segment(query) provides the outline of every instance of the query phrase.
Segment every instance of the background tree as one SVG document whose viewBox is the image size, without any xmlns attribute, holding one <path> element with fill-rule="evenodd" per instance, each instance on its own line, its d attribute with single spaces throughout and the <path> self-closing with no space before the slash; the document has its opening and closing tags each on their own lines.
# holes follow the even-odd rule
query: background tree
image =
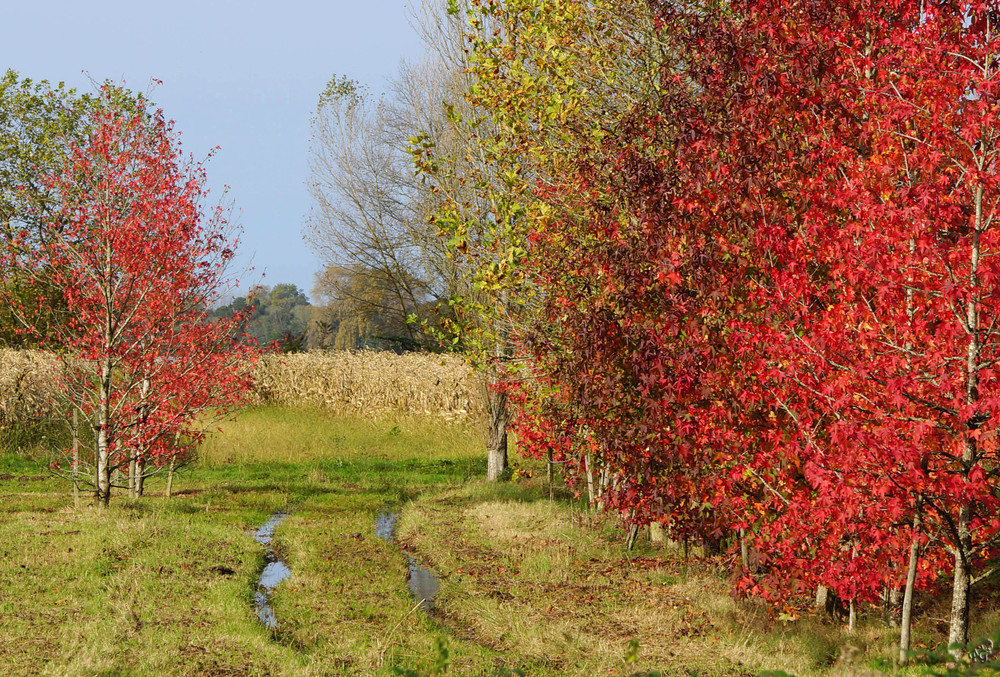
<svg viewBox="0 0 1000 677">
<path fill-rule="evenodd" d="M 70 160 L 70 144 L 81 142 L 88 134 L 89 113 L 102 105 L 101 98 L 78 92 L 63 85 L 21 78 L 9 69 L 0 79 L 0 237 L 8 255 L 16 256 L 9 248 L 17 246 L 25 252 L 45 245 L 52 234 L 47 224 L 57 215 L 60 199 L 45 182 L 44 177 L 63 171 Z M 35 333 L 29 334 L 8 307 L 0 309 L 0 341 L 13 346 L 34 345 L 39 336 L 46 336 L 48 323 L 59 321 L 65 309 L 57 304 L 40 308 L 42 314 L 32 319 Z M 33 275 L 30 281 L 23 279 L 16 268 L 7 266 L 3 271 L 2 282 L 9 296 L 22 299 L 30 303 L 52 283 L 41 275 Z M 121 89 L 116 96 L 130 98 L 131 94 Z"/>
<path fill-rule="evenodd" d="M 317 293 L 339 305 L 338 316 L 349 312 L 354 329 L 342 336 L 338 345 L 357 344 L 367 327 L 379 327 L 380 339 L 405 350 L 430 345 L 418 323 L 407 322 L 412 315 L 427 320 L 426 310 L 456 292 L 457 274 L 433 228 L 428 225 L 427 190 L 414 175 L 406 147 L 411 120 L 417 113 L 417 101 L 374 99 L 350 79 L 333 78 L 322 93 L 312 122 L 311 173 L 310 191 L 314 201 L 305 236 L 327 266 L 317 279 Z"/>
<path fill-rule="evenodd" d="M 404 340 L 395 343 L 434 349 L 444 344 L 474 353 L 483 374 L 489 414 L 487 437 L 489 479 L 498 479 L 507 468 L 508 395 L 500 377 L 511 357 L 509 325 L 514 304 L 473 277 L 488 249 L 477 247 L 498 231 L 491 224 L 494 217 L 481 184 L 495 179 L 483 154 L 466 96 L 469 87 L 466 23 L 454 3 L 429 0 L 418 7 L 414 21 L 426 45 L 424 60 L 404 65 L 390 87 L 391 97 L 374 99 L 350 80 L 333 78 L 321 96 L 313 122 L 312 186 L 315 205 L 305 236 L 337 274 L 323 281 L 331 296 L 355 311 L 368 313 L 342 326 L 344 338 L 382 325 L 405 330 Z M 460 234 L 452 225 L 456 211 L 467 226 Z M 455 311 L 468 308 L 460 322 Z M 412 172 L 415 159 L 420 173 Z"/>
<path fill-rule="evenodd" d="M 237 315 L 241 317 L 240 333 L 244 333 L 260 345 L 268 345 L 278 342 L 281 350 L 299 349 L 303 348 L 314 310 L 306 295 L 294 284 L 280 283 L 272 287 L 264 286 L 256 288 L 249 296 L 237 296 L 227 303 L 210 310 L 211 318 L 230 318 Z"/>
</svg>

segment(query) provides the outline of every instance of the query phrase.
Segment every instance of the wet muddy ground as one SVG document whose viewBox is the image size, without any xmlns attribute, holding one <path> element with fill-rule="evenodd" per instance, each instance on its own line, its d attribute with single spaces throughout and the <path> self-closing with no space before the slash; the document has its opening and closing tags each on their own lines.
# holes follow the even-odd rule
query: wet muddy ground
<svg viewBox="0 0 1000 677">
<path fill-rule="evenodd" d="M 290 576 L 291 571 L 285 562 L 280 559 L 272 544 L 275 530 L 289 514 L 283 511 L 277 511 L 252 534 L 253 539 L 265 547 L 265 565 L 260 575 L 257 589 L 254 598 L 255 610 L 261 622 L 267 627 L 273 629 L 277 628 L 277 619 L 270 603 L 271 596 L 277 585 Z"/>
<path fill-rule="evenodd" d="M 408 585 L 414 599 L 425 612 L 430 612 L 433 608 L 433 602 L 440 589 L 440 580 L 433 569 L 421 563 L 409 555 L 406 555 L 408 567 Z M 399 517 L 399 512 L 383 511 L 377 515 L 374 527 L 376 536 L 390 542 L 394 542 L 397 522 Z"/>
</svg>

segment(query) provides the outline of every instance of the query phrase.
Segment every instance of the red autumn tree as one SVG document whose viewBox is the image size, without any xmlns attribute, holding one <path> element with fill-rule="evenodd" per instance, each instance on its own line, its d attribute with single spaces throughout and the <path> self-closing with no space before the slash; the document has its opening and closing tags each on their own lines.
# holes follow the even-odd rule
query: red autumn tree
<svg viewBox="0 0 1000 677">
<path fill-rule="evenodd" d="M 223 211 L 204 212 L 205 174 L 201 165 L 181 157 L 177 138 L 159 110 L 151 113 L 144 102 L 123 107 L 113 87 L 101 90 L 105 105 L 90 114 L 88 139 L 73 149 L 72 161 L 64 173 L 47 178 L 62 205 L 51 224 L 50 244 L 11 263 L 27 270 L 50 271 L 69 316 L 49 333 L 56 345 L 63 346 L 64 380 L 69 401 L 93 430 L 95 483 L 98 500 L 106 505 L 111 496 L 113 471 L 130 465 L 131 489 L 138 494 L 147 463 L 154 466 L 178 452 L 180 441 L 198 441 L 213 411 L 218 415 L 239 402 L 248 389 L 253 349 L 233 339 L 239 318 L 210 323 L 206 309 L 231 286 L 224 273 L 234 253 Z M 30 309 L 21 307 L 21 316 L 30 317 Z"/>
<path fill-rule="evenodd" d="M 523 381 L 525 439 L 573 459 L 589 452 L 618 479 L 609 504 L 640 520 L 657 519 L 684 529 L 746 528 L 764 563 L 749 589 L 778 599 L 824 583 L 849 600 L 875 600 L 885 588 L 928 584 L 941 572 L 953 577 L 952 641 L 967 640 L 969 587 L 996 554 L 998 527 L 996 423 L 997 275 L 995 216 L 998 201 L 995 73 L 996 9 L 989 3 L 748 2 L 659 4 L 660 88 L 630 109 L 612 108 L 600 126 L 577 114 L 579 92 L 547 91 L 552 82 L 577 82 L 578 78 L 528 78 L 512 66 L 529 60 L 530 21 L 504 23 L 479 91 L 507 82 L 520 94 L 540 87 L 544 109 L 494 103 L 494 121 L 510 132 L 501 149 L 515 149 L 512 172 L 533 176 L 534 189 L 525 190 L 526 276 L 538 285 L 538 316 L 518 336 L 530 360 Z M 558 63 L 584 63 L 593 45 L 574 53 L 545 25 L 537 54 L 556 54 Z M 922 568 L 914 556 L 927 547 Z"/>
<path fill-rule="evenodd" d="M 740 276 L 757 284 L 747 306 L 765 310 L 763 314 L 741 313 L 731 325 L 730 350 L 752 356 L 744 396 L 773 409 L 775 424 L 757 445 L 747 446 L 737 465 L 769 476 L 783 503 L 761 527 L 761 546 L 770 550 L 777 571 L 841 580 L 846 595 L 870 599 L 884 583 L 898 584 L 908 545 L 934 534 L 931 555 L 939 565 L 948 552 L 953 595 L 950 641 L 967 642 L 969 587 L 995 555 L 999 511 L 996 492 L 996 316 L 998 311 L 995 215 L 998 202 L 995 70 L 996 14 L 992 3 L 949 4 L 900 2 L 890 4 L 737 2 L 715 16 L 700 16 L 702 49 L 721 57 L 698 72 L 699 85 L 717 105 L 732 111 L 725 129 L 707 130 L 706 183 L 731 186 L 731 191 L 693 191 L 689 199 L 702 214 L 716 213 L 733 226 L 729 238 L 744 265 Z"/>
</svg>

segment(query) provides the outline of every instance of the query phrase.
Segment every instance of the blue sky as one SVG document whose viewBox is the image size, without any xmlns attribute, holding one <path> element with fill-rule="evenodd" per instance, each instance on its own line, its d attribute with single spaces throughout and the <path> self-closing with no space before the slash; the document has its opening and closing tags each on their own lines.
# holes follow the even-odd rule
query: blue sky
<svg viewBox="0 0 1000 677">
<path fill-rule="evenodd" d="M 293 282 L 308 292 L 320 263 L 301 239 L 302 224 L 310 203 L 306 190 L 309 128 L 308 119 L 320 91 L 332 74 L 346 74 L 380 92 L 403 58 L 419 58 L 421 46 L 409 23 L 409 2 L 402 0 L 269 0 L 173 0 L 169 2 L 80 0 L 1 1 L 0 6 L 0 69 L 13 68 L 23 76 L 91 88 L 89 80 L 113 79 L 137 90 L 147 91 L 151 77 L 162 81 L 151 94 L 183 135 L 184 148 L 200 159 L 216 144 L 222 148 L 207 166 L 210 183 L 215 191 L 228 184 L 243 231 L 241 267 L 253 260 L 252 282 L 264 274 L 263 283 Z"/>
</svg>

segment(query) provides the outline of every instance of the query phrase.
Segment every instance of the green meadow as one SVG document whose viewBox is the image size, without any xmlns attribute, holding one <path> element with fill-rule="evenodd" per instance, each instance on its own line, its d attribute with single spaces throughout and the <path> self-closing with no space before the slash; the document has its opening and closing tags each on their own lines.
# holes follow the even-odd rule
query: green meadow
<svg viewBox="0 0 1000 677">
<path fill-rule="evenodd" d="M 802 675 L 889 668 L 893 634 L 878 617 L 864 618 L 855 635 L 825 617 L 780 618 L 760 604 L 733 601 L 725 568 L 715 558 L 683 557 L 679 550 L 641 541 L 626 552 L 619 525 L 610 517 L 590 514 L 569 489 L 560 488 L 550 503 L 542 466 L 516 458 L 514 480 L 490 486 L 479 479 L 486 469 L 478 433 L 466 426 L 413 417 L 344 418 L 316 410 L 269 407 L 248 410 L 221 426 L 201 448 L 199 460 L 176 478 L 173 497 L 163 497 L 163 481 L 150 483 L 145 497 L 133 502 L 117 496 L 105 511 L 86 503 L 75 510 L 67 483 L 48 474 L 41 451 L 33 458 L 7 453 L 0 463 L 0 660 L 6 674 L 99 675 L 260 675 L 395 674 L 428 675 L 757 674 L 771 668 Z M 279 509 L 290 515 L 277 529 L 272 548 L 292 571 L 270 599 L 278 625 L 270 630 L 257 619 L 253 600 L 266 552 L 250 533 Z M 419 608 L 407 586 L 408 555 L 433 568 L 442 582 L 430 613 Z M 387 509 L 400 512 L 397 541 L 389 543 L 375 535 L 375 516 Z M 917 626 L 917 641 L 931 641 L 935 628 Z"/>
</svg>

